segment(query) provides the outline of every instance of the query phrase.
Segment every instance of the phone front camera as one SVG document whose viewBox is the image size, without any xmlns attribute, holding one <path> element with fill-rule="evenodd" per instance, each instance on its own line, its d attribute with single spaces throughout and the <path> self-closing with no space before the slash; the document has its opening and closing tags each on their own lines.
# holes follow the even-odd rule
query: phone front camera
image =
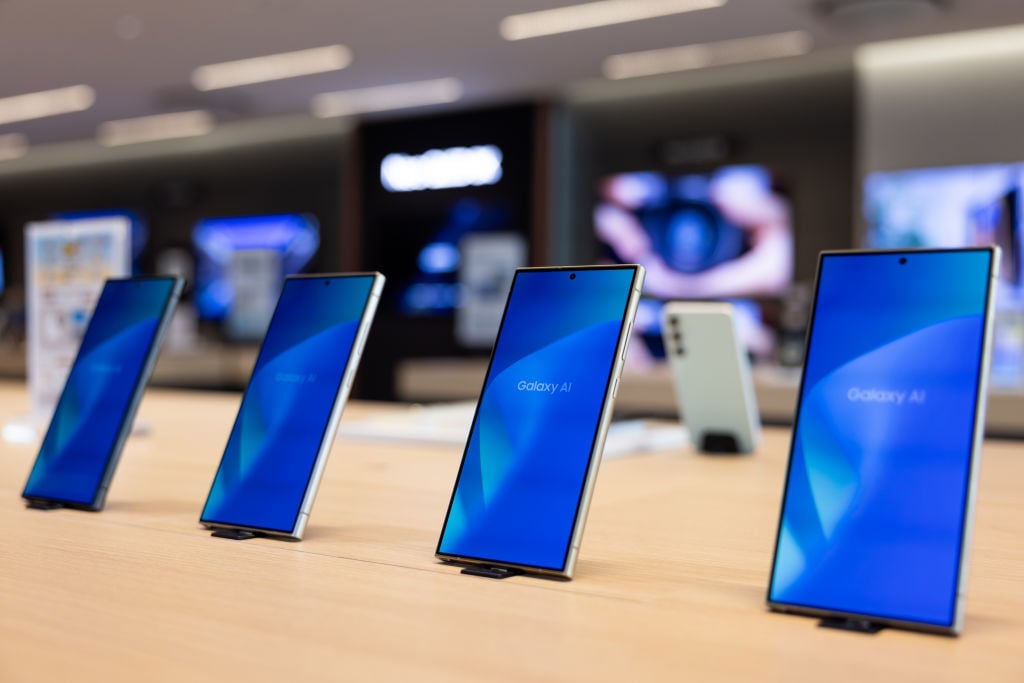
<svg viewBox="0 0 1024 683">
<path fill-rule="evenodd" d="M 325 286 L 330 286 L 330 282 L 329 280 L 325 280 L 324 283 Z"/>
<path fill-rule="evenodd" d="M 570 277 L 571 280 L 573 280 L 576 278 L 576 274 L 575 273 L 571 273 L 569 277 Z"/>
<path fill-rule="evenodd" d="M 900 265 L 904 265 L 907 263 L 907 259 L 905 257 L 901 257 L 899 260 Z"/>
</svg>

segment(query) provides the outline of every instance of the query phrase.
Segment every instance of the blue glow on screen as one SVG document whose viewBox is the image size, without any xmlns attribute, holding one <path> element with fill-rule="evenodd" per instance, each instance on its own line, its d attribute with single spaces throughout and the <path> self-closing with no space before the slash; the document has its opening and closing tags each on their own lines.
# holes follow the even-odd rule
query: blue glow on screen
<svg viewBox="0 0 1024 683">
<path fill-rule="evenodd" d="M 197 254 L 195 298 L 198 313 L 202 319 L 220 320 L 226 317 L 234 302 L 235 295 L 231 277 L 231 265 L 234 252 L 245 250 L 272 250 L 280 253 L 283 275 L 298 274 L 309 264 L 319 245 L 319 231 L 315 218 L 305 214 L 280 214 L 204 219 L 196 225 L 192 237 Z"/>
<path fill-rule="evenodd" d="M 442 554 L 559 570 L 564 566 L 635 271 L 631 268 L 574 271 L 577 279 L 571 281 L 568 271 L 520 271 L 516 276 L 438 549 Z"/>
<path fill-rule="evenodd" d="M 285 532 L 293 531 L 317 458 L 373 285 L 373 276 L 359 276 L 294 278 L 286 280 L 202 514 L 201 521 Z"/>
<path fill-rule="evenodd" d="M 991 255 L 986 250 L 907 253 L 904 266 L 894 254 L 825 255 L 821 262 L 814 317 L 770 591 L 770 601 L 807 607 L 943 626 L 953 625 L 976 412 Z"/>
<path fill-rule="evenodd" d="M 94 502 L 111 459 L 118 455 L 113 451 L 175 284 L 172 278 L 149 279 L 108 281 L 103 288 L 23 493 L 27 497 L 88 505 Z"/>
</svg>

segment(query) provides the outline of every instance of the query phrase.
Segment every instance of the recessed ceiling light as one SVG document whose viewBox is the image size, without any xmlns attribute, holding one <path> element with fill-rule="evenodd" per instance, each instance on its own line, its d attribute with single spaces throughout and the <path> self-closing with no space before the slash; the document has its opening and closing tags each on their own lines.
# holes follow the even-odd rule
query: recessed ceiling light
<svg viewBox="0 0 1024 683">
<path fill-rule="evenodd" d="M 95 91 L 87 85 L 77 85 L 68 87 L 13 96 L 0 99 L 0 125 L 17 122 L 82 111 L 91 107 L 95 101 Z"/>
<path fill-rule="evenodd" d="M 456 78 L 442 78 L 438 79 L 395 84 L 343 91 L 330 92 L 317 95 L 312 100 L 311 107 L 314 115 L 321 118 L 337 117 L 370 112 L 399 109 L 454 102 L 461 98 L 463 91 L 462 83 Z"/>
<path fill-rule="evenodd" d="M 608 79 L 622 79 L 698 69 L 709 67 L 801 55 L 811 51 L 812 37 L 802 30 L 761 36 L 616 55 L 607 58 L 603 65 L 603 72 Z"/>
<path fill-rule="evenodd" d="M 208 111 L 202 110 L 187 111 L 103 122 L 97 129 L 97 141 L 104 146 L 115 146 L 170 139 L 199 136 L 212 132 L 214 125 L 214 118 Z"/>
<path fill-rule="evenodd" d="M 22 134 L 16 133 L 0 134 L 0 161 L 7 161 L 19 158 L 26 154 L 29 146 L 27 137 Z"/>
<path fill-rule="evenodd" d="M 952 62 L 989 57 L 1024 54 L 1024 24 L 1011 26 L 880 42 L 861 46 L 854 52 L 857 65 L 866 68 L 885 68 L 947 62 Z"/>
<path fill-rule="evenodd" d="M 207 91 L 340 70 L 348 66 L 352 60 L 351 50 L 342 45 L 326 46 L 207 65 L 196 68 L 192 75 L 192 83 L 198 90 Z"/>
<path fill-rule="evenodd" d="M 499 30 L 503 38 L 511 41 L 637 21 L 723 6 L 727 0 L 600 0 L 591 2 L 508 16 L 500 22 Z"/>
</svg>

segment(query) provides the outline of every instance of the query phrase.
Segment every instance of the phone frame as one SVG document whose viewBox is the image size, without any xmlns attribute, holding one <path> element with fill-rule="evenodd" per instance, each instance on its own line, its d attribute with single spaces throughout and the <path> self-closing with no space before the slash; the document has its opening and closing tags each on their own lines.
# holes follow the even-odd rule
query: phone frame
<svg viewBox="0 0 1024 683">
<path fill-rule="evenodd" d="M 55 506 L 97 512 L 103 509 L 110 486 L 126 442 L 131 432 L 135 417 L 162 346 L 163 340 L 184 287 L 184 278 L 171 276 L 109 278 L 105 280 L 103 290 L 111 283 L 139 283 L 159 280 L 171 282 L 172 286 L 159 317 L 156 329 L 137 377 L 126 409 L 120 423 L 103 472 L 91 502 L 87 503 L 52 497 L 31 495 L 27 493 L 27 481 L 21 497 L 30 503 Z M 81 359 L 82 347 L 81 342 L 54 410 L 33 465 L 34 469 L 41 454 L 42 446 L 50 435 L 59 408 L 68 390 L 68 383 L 72 373 Z M 95 312 L 94 308 L 82 339 L 83 344 Z M 102 297 L 102 289 L 96 305 Z"/>
<path fill-rule="evenodd" d="M 304 493 L 290 530 L 275 529 L 206 519 L 200 514 L 200 525 L 211 530 L 228 530 L 250 532 L 254 534 L 296 541 L 301 540 L 310 515 L 328 458 L 334 443 L 338 425 L 349 395 L 378 306 L 386 277 L 378 272 L 359 272 L 354 273 L 306 274 L 289 275 L 285 278 L 282 291 L 289 281 L 300 280 L 336 280 L 371 277 L 372 281 L 352 345 L 345 360 L 345 368 L 340 379 L 328 419 L 320 439 Z M 241 399 L 229 436 L 203 506 L 204 511 L 215 486 L 226 451 L 241 415 L 241 407 L 250 389 L 254 374 L 264 354 L 264 345 L 261 341 L 259 352 Z M 277 315 L 281 300 L 280 294 L 273 315 Z"/>
<path fill-rule="evenodd" d="M 645 270 L 643 266 L 634 264 L 580 266 L 526 267 L 516 269 L 502 315 L 500 325 L 490 356 L 463 453 L 454 483 L 435 551 L 435 558 L 452 564 L 504 568 L 520 572 L 571 579 L 573 574 L 605 442 L 612 415 L 614 404 L 644 280 Z M 465 464 L 472 435 L 477 426 L 480 408 L 487 390 L 498 345 L 506 320 L 509 304 L 520 275 L 538 272 L 561 272 L 570 275 L 575 272 L 596 270 L 632 270 L 634 275 L 622 314 L 617 343 L 611 362 L 583 481 L 581 486 L 571 533 L 566 548 L 562 567 L 558 569 L 528 565 L 508 561 L 443 553 L 441 547 Z"/>
<path fill-rule="evenodd" d="M 859 250 L 832 250 L 820 252 L 815 277 L 815 285 L 805 343 L 805 362 L 802 368 L 783 489 L 766 597 L 767 605 L 771 611 L 826 618 L 833 618 L 946 635 L 958 635 L 962 631 L 964 599 L 966 591 L 968 563 L 973 530 L 988 391 L 989 370 L 991 362 L 993 330 L 1001 251 L 997 246 L 914 249 Z M 793 457 L 803 398 L 807 364 L 806 360 L 810 355 L 822 267 L 825 259 L 832 257 L 873 255 L 909 258 L 931 253 L 946 253 L 951 252 L 988 252 L 990 257 L 981 349 L 978 368 L 971 448 L 967 473 L 966 490 L 960 537 L 960 548 L 952 622 L 947 626 L 862 613 L 801 605 L 772 600 L 771 596 L 781 537 L 783 517 L 788 496 Z"/>
<path fill-rule="evenodd" d="M 662 309 L 662 335 L 677 404 L 694 449 L 703 453 L 751 453 L 760 444 L 761 424 L 748 356 L 735 327 L 734 306 L 728 302 L 706 301 L 669 301 Z M 685 358 L 678 355 L 673 337 L 677 318 L 682 324 L 692 326 L 724 318 L 726 334 L 718 334 L 723 328 L 706 328 L 710 331 L 700 335 L 704 347 L 715 347 L 712 354 L 695 358 Z M 704 434 L 729 432 L 736 442 L 737 449 L 705 449 L 701 441 Z M 710 425 L 699 415 L 704 404 L 726 417 L 717 425 Z M 716 385 L 701 381 L 699 386 L 692 386 L 693 381 L 711 378 L 694 375 L 715 374 Z M 686 336 L 692 340 L 695 335 L 691 329 Z"/>
</svg>

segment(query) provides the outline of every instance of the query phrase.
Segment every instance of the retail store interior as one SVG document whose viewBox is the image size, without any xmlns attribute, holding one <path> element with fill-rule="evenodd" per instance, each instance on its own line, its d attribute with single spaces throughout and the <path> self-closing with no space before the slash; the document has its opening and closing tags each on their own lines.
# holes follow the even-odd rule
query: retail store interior
<svg viewBox="0 0 1024 683">
<path fill-rule="evenodd" d="M 454 2 L 420 11 L 400 2 L 365 8 L 239 1 L 185 31 L 184 17 L 213 10 L 182 5 L 136 12 L 113 3 L 68 9 L 59 23 L 31 3 L 6 2 L 4 25 L 26 27 L 0 47 L 19 68 L 5 78 L 3 96 L 76 87 L 87 91 L 88 105 L 36 119 L 0 114 L 0 240 L 4 269 L 0 373 L 13 379 L 25 374 L 24 228 L 34 221 L 122 214 L 130 220 L 134 274 L 181 273 L 190 281 L 175 332 L 154 379 L 154 385 L 236 390 L 243 388 L 260 338 L 259 320 L 240 330 L 230 325 L 232 249 L 279 250 L 281 273 L 379 270 L 389 277 L 388 292 L 366 354 L 355 396 L 373 399 L 427 401 L 472 399 L 479 388 L 502 297 L 464 302 L 471 287 L 504 286 L 501 271 L 524 265 L 632 262 L 629 229 L 645 233 L 660 269 L 650 273 L 619 410 L 668 416 L 675 410 L 665 373 L 657 319 L 664 300 L 729 299 L 743 316 L 767 419 L 785 422 L 791 415 L 808 304 L 818 251 L 827 249 L 965 246 L 1000 242 L 1007 260 L 993 373 L 994 408 L 995 431 L 1024 434 L 1015 397 L 1024 382 L 1024 311 L 1019 268 L 1024 145 L 1017 131 L 1024 102 L 1015 83 L 1024 58 L 1020 8 L 1014 2 L 733 2 L 720 7 L 553 35 L 515 39 L 510 2 L 470 8 Z M 706 287 L 679 279 L 747 255 L 755 241 L 715 200 L 754 215 L 767 200 L 784 213 L 769 254 L 749 264 L 739 283 Z M 329 53 L 319 72 L 292 77 L 270 63 L 207 84 L 211 64 L 316 48 Z M 479 151 L 463 177 L 449 177 L 460 147 Z M 388 169 L 406 175 L 404 187 L 389 185 Z M 43 58 L 58 40 L 66 59 Z"/>
<path fill-rule="evenodd" d="M 298 652 L 299 681 L 348 673 L 357 679 L 563 680 L 683 677 L 680 657 L 692 657 L 695 680 L 786 679 L 803 656 L 819 665 L 816 676 L 960 680 L 993 653 L 989 680 L 1022 680 L 1016 648 L 1024 628 L 1020 445 L 1024 432 L 1024 9 L 1022 0 L 605 0 L 570 6 L 568 0 L 376 0 L 362 3 L 297 0 L 48 3 L 0 0 L 0 427 L 11 457 L 0 469 L 20 486 L 49 418 L 34 384 L 63 385 L 31 359 L 49 344 L 77 347 L 105 275 L 180 276 L 186 281 L 125 455 L 121 503 L 49 536 L 42 517 L 0 522 L 43 540 L 23 551 L 21 574 L 35 559 L 89 558 L 84 576 L 100 575 L 130 536 L 125 585 L 140 607 L 119 604 L 114 587 L 96 592 L 117 606 L 96 628 L 107 639 L 124 638 L 142 672 L 165 660 L 167 680 L 195 677 L 198 661 L 222 679 L 240 671 L 282 678 L 290 670 L 265 652 Z M 992 245 L 1001 250 L 984 430 L 995 456 L 980 493 L 980 599 L 967 603 L 966 637 L 935 644 L 888 640 L 883 655 L 857 642 L 816 635 L 814 651 L 798 649 L 796 625 L 777 637 L 763 607 L 772 535 L 800 386 L 820 252 L 853 249 L 954 249 Z M 517 267 L 634 264 L 645 265 L 646 276 L 615 401 L 609 479 L 599 487 L 577 578 L 523 589 L 515 581 L 486 584 L 477 610 L 463 585 L 439 584 L 433 547 Z M 179 608 L 171 557 L 204 558 L 208 539 L 194 522 L 287 275 L 375 272 L 387 278 L 338 432 L 339 440 L 309 535 L 301 544 L 220 544 L 184 584 L 204 598 Z M 662 320 L 672 301 L 728 301 L 744 348 L 771 457 L 688 460 L 692 478 L 680 483 L 663 451 L 686 452 Z M 53 306 L 28 255 L 33 231 L 99 222 L 122 225 L 129 235 L 124 273 L 93 272 L 94 294 Z M 76 674 L 75 660 L 103 666 L 122 655 L 68 638 L 69 659 L 45 664 L 49 680 Z M 190 628 L 211 640 L 238 638 L 224 661 L 188 642 L 192 664 L 172 657 Z M 240 585 L 254 591 L 285 585 L 279 603 L 247 604 L 222 582 L 246 561 Z M 365 633 L 304 593 L 310 583 L 367 622 Z M 130 626 L 167 613 L 170 625 L 156 645 Z M 728 644 L 750 611 L 759 620 L 735 656 Z M 502 645 L 505 635 L 538 659 L 509 662 Z M 205 460 L 190 452 L 191 409 L 204 413 L 196 429 Z M 24 651 L 43 658 L 42 631 L 23 636 Z M 88 619 L 54 601 L 52 611 L 87 629 Z M 945 642 L 967 643 L 971 630 L 990 640 L 967 652 Z M 81 278 L 80 245 L 60 255 Z M 392 629 L 406 659 L 382 655 Z M 373 599 L 404 615 L 392 621 L 374 611 Z M 307 609 L 323 632 L 286 615 Z M 697 503 L 717 506 L 699 531 Z M 617 458 L 632 449 L 656 454 L 646 461 Z M 332 584 L 335 570 L 365 594 Z M 670 635 L 685 632 L 688 646 L 673 652 Z M 726 480 L 738 486 L 721 498 L 714 487 Z M 407 444 L 423 449 L 423 459 L 405 458 Z M 682 542 L 715 547 L 706 558 Z M 683 626 L 675 617 L 710 606 Z M 296 646 L 286 629 L 303 634 L 309 645 Z M 226 629 L 214 607 L 238 619 Z M 633 530 L 658 517 L 649 537 Z M 352 660 L 331 668 L 336 649 Z M 33 320 L 33 300 L 49 313 Z"/>
</svg>

